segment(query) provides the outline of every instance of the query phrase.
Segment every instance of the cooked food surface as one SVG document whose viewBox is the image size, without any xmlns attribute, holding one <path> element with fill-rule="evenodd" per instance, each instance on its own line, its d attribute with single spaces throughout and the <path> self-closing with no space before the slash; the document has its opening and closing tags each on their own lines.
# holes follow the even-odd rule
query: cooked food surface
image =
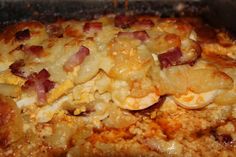
<svg viewBox="0 0 236 157">
<path fill-rule="evenodd" d="M 194 156 L 235 156 L 236 148 L 236 44 L 234 39 L 225 31 L 214 29 L 204 24 L 199 18 L 160 18 L 156 16 L 142 16 L 108 15 L 91 21 L 61 20 L 51 24 L 44 24 L 35 21 L 23 22 L 7 27 L 0 35 L 0 156 L 6 157 L 43 156 L 65 156 L 69 157 L 88 156 Z"/>
</svg>

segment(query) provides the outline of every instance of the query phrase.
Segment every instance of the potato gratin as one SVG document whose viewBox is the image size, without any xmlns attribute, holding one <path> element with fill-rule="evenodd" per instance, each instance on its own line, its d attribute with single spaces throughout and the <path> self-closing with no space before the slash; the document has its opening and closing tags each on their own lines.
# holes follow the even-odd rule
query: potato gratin
<svg viewBox="0 0 236 157">
<path fill-rule="evenodd" d="M 207 156 L 236 156 L 236 41 L 226 31 L 214 29 L 204 24 L 198 18 L 160 18 L 156 16 L 142 16 L 108 15 L 92 21 L 61 20 L 54 23 L 45 25 L 37 21 L 23 22 L 7 27 L 0 35 L 0 157 L 39 157 L 64 156 L 68 157 L 91 156 L 109 157 L 114 156 L 175 156 L 179 157 L 186 156 L 190 157 Z"/>
</svg>

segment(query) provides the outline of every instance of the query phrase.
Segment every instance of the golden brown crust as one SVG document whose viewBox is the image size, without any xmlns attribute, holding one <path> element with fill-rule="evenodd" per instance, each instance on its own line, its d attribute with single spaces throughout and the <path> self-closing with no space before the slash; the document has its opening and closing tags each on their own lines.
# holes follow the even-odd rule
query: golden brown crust
<svg viewBox="0 0 236 157">
<path fill-rule="evenodd" d="M 13 39 L 14 39 L 15 35 L 16 32 L 21 31 L 25 29 L 27 29 L 34 30 L 38 28 L 42 28 L 45 26 L 41 23 L 36 21 L 31 21 L 33 22 L 24 22 L 18 23 L 14 25 L 8 26 L 0 35 L 0 40 L 4 40 L 5 43 L 7 43 Z M 37 34 L 37 32 L 34 33 Z"/>
</svg>

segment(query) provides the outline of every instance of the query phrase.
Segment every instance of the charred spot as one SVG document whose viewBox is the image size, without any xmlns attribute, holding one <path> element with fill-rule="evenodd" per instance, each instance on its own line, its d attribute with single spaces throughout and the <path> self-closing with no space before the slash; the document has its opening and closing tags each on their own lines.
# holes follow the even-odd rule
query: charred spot
<svg viewBox="0 0 236 157">
<path fill-rule="evenodd" d="M 215 137 L 215 140 L 224 145 L 232 145 L 233 143 L 233 137 L 232 139 L 231 135 L 227 134 L 223 134 L 219 135 L 216 130 L 215 128 L 214 128 L 210 130 L 210 134 L 213 135 L 214 139 Z"/>
<path fill-rule="evenodd" d="M 30 38 L 30 30 L 28 29 L 27 29 L 20 31 L 16 32 L 15 37 L 15 39 L 19 41 L 26 40 Z"/>
</svg>

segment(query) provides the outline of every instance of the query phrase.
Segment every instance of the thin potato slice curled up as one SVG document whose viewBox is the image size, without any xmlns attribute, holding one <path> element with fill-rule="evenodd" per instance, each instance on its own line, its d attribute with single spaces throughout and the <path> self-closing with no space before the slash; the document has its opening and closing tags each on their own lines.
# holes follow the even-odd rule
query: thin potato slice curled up
<svg viewBox="0 0 236 157">
<path fill-rule="evenodd" d="M 177 96 L 176 95 L 172 97 L 173 99 L 176 103 L 184 108 L 189 109 L 197 109 L 202 108 L 213 102 L 215 98 L 219 93 L 219 91 L 218 90 L 215 90 L 211 91 L 198 94 L 194 93 L 190 91 L 188 91 L 188 93 L 183 95 Z"/>
<path fill-rule="evenodd" d="M 117 101 L 113 96 L 113 100 L 114 100 L 116 105 L 117 105 L 121 108 L 131 110 L 141 110 L 147 108 L 156 103 L 159 101 L 160 96 L 155 93 L 152 93 L 148 94 L 148 95 L 141 98 L 137 98 L 131 97 L 129 96 L 125 98 L 123 102 L 121 102 Z"/>
<path fill-rule="evenodd" d="M 161 71 L 159 67 L 153 67 L 150 74 L 160 91 L 161 95 L 166 94 L 184 94 L 189 90 L 194 91 L 192 92 L 199 93 L 206 92 L 214 90 L 223 89 L 229 90 L 233 88 L 233 81 L 231 77 L 224 73 L 215 69 L 194 69 L 187 65 L 183 65 L 181 66 L 176 66 L 172 67 L 162 70 Z"/>
<path fill-rule="evenodd" d="M 81 84 L 79 83 L 83 83 L 90 80 L 91 79 L 99 72 L 101 57 L 98 55 L 94 55 L 96 54 L 92 55 L 91 55 L 87 57 L 81 65 L 79 70 L 78 73 L 78 77 L 75 78 L 75 82 Z"/>
<path fill-rule="evenodd" d="M 220 71 L 217 71 L 213 69 L 195 69 L 197 70 L 193 70 L 188 73 L 188 78 L 189 88 L 193 91 L 197 93 L 205 92 L 218 89 L 228 89 L 228 90 L 233 88 L 233 79 L 226 74 Z"/>
<path fill-rule="evenodd" d="M 159 98 L 160 97 L 156 91 L 147 91 L 145 95 L 143 96 L 134 97 L 136 96 L 134 94 L 132 97 L 132 90 L 126 81 L 113 81 L 111 84 L 111 93 L 112 99 L 116 105 L 123 109 L 134 110 L 141 110 L 146 108 L 158 102 Z M 142 88 L 141 86 L 140 91 Z"/>
</svg>

